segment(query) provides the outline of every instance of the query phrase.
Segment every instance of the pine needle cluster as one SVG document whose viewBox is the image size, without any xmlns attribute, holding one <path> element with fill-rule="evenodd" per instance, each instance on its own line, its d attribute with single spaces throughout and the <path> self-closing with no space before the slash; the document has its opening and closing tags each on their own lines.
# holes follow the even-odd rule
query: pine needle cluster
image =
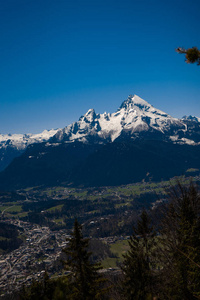
<svg viewBox="0 0 200 300">
<path fill-rule="evenodd" d="M 186 63 L 197 63 L 197 65 L 200 65 L 200 51 L 197 47 L 193 47 L 191 48 L 185 49 L 181 47 L 179 47 L 176 49 L 176 53 L 177 52 L 181 54 L 185 54 L 185 59 Z"/>
</svg>

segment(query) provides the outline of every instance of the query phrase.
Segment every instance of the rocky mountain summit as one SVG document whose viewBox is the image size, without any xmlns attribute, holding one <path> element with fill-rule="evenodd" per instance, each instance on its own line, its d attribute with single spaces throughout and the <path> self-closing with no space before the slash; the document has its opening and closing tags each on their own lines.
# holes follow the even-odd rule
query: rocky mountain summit
<svg viewBox="0 0 200 300">
<path fill-rule="evenodd" d="M 158 109 L 155 108 L 147 102 L 136 95 L 130 95 L 127 100 L 125 100 L 117 111 L 113 113 L 96 114 L 94 109 L 90 109 L 84 116 L 80 117 L 79 121 L 75 122 L 68 126 L 58 131 L 51 140 L 51 142 L 62 142 L 64 141 L 69 142 L 74 141 L 102 143 L 112 142 L 119 138 L 131 137 L 132 139 L 141 138 L 147 138 L 165 140 L 183 144 L 195 144 L 200 142 L 200 134 L 199 139 L 188 132 L 188 120 L 196 122 L 195 126 L 199 128 L 200 124 L 197 118 L 195 119 L 188 119 L 184 118 L 180 120 L 172 117 Z"/>
</svg>

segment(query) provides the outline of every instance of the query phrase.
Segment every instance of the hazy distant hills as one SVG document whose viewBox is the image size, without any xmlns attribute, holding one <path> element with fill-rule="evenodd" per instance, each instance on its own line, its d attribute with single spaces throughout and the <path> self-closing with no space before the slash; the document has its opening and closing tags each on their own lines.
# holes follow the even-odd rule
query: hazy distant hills
<svg viewBox="0 0 200 300">
<path fill-rule="evenodd" d="M 179 120 L 155 108 L 147 102 L 136 96 L 129 96 L 115 113 L 109 114 L 96 114 L 92 108 L 76 122 L 62 129 L 50 133 L 46 132 L 46 137 L 32 143 L 28 140 L 23 149 L 19 147 L 20 141 L 18 145 L 19 151 L 26 151 L 14 159 L 0 175 L 0 189 L 11 189 L 24 188 L 28 186 L 68 184 L 74 186 L 89 186 L 116 185 L 134 182 L 149 178 L 153 180 L 166 179 L 173 176 L 184 174 L 188 168 L 200 169 L 200 123 L 198 118 L 189 116 Z M 15 150 L 16 140 L 9 145 Z M 5 150 L 5 141 L 1 145 L 0 151 Z"/>
</svg>

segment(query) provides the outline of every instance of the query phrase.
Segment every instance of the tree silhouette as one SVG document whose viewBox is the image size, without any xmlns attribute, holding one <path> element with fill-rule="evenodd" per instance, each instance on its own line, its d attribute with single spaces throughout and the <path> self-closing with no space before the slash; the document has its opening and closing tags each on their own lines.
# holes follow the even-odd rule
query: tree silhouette
<svg viewBox="0 0 200 300">
<path fill-rule="evenodd" d="M 193 47 L 191 48 L 185 49 L 181 47 L 179 47 L 176 49 L 176 53 L 177 52 L 181 54 L 185 54 L 186 62 L 187 63 L 197 63 L 197 65 L 200 65 L 200 51 L 197 47 Z"/>
<path fill-rule="evenodd" d="M 151 221 L 147 214 L 147 213 L 144 209 L 139 219 L 136 227 L 133 227 L 133 233 L 130 239 L 129 243 L 130 249 L 124 256 L 124 260 L 122 270 L 124 274 L 124 278 L 122 292 L 127 300 L 142 300 L 153 299 L 152 292 L 152 283 L 153 279 L 151 267 L 150 253 L 153 247 L 154 235 L 153 229 L 150 224 Z"/>
<path fill-rule="evenodd" d="M 178 182 L 177 186 L 172 188 L 169 192 L 169 202 L 165 213 L 165 217 L 162 221 L 161 227 L 162 227 L 160 232 L 163 238 L 162 241 L 162 250 L 163 256 L 162 267 L 163 281 L 164 283 L 162 288 L 165 286 L 168 296 L 172 299 L 181 299 L 185 300 L 194 299 L 200 299 L 200 196 L 197 189 L 191 181 L 189 187 L 185 186 Z"/>
<path fill-rule="evenodd" d="M 77 299 L 78 300 L 87 300 L 100 299 L 102 292 L 101 285 L 104 279 L 100 275 L 98 271 L 101 268 L 99 264 L 94 264 L 90 262 L 90 257 L 91 253 L 89 253 L 87 249 L 88 249 L 89 239 L 83 238 L 82 231 L 82 226 L 75 219 L 74 228 L 71 237 L 67 239 L 68 243 L 67 247 L 63 251 L 67 257 L 65 261 L 64 260 L 65 267 L 71 271 L 69 275 L 71 286 L 72 295 L 71 296 L 73 300 Z"/>
</svg>

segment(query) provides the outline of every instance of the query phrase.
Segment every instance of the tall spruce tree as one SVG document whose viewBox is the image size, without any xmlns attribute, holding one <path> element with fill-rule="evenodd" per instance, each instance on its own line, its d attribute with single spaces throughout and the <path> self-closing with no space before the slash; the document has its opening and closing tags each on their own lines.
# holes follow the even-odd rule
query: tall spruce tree
<svg viewBox="0 0 200 300">
<path fill-rule="evenodd" d="M 162 221 L 161 236 L 162 234 L 162 248 L 161 263 L 163 267 L 161 274 L 163 279 L 162 289 L 163 295 L 163 299 L 185 300 L 196 299 L 200 299 L 200 197 L 197 189 L 192 182 L 189 187 L 184 186 L 178 182 L 177 186 L 171 189 L 169 193 L 170 200 L 165 213 L 165 217 Z"/>
<path fill-rule="evenodd" d="M 122 266 L 122 270 L 124 274 L 124 279 L 122 288 L 122 292 L 127 300 L 148 300 L 153 299 L 153 283 L 152 266 L 151 253 L 154 243 L 154 233 L 150 223 L 151 221 L 144 209 L 139 219 L 136 227 L 133 227 L 133 233 L 130 239 L 129 243 L 130 249 L 124 256 L 124 261 Z"/>
<path fill-rule="evenodd" d="M 68 243 L 67 247 L 63 250 L 67 257 L 65 263 L 66 268 L 70 270 L 71 272 L 69 276 L 71 284 L 71 295 L 70 299 L 77 300 L 88 300 L 101 299 L 102 290 L 101 286 L 103 279 L 100 275 L 98 271 L 101 268 L 99 264 L 94 264 L 90 262 L 90 255 L 92 254 L 87 251 L 88 247 L 89 239 L 83 238 L 82 231 L 82 226 L 75 219 L 74 228 L 71 237 L 67 239 Z"/>
</svg>

